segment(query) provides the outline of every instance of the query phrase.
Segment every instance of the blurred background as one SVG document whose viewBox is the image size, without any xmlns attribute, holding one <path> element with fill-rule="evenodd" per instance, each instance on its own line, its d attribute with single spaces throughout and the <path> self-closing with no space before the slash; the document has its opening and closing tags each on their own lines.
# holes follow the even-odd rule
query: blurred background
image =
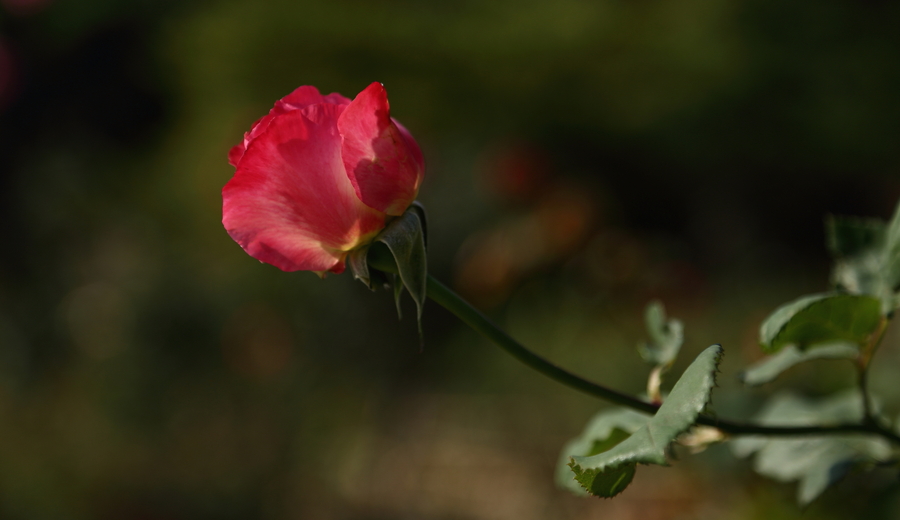
<svg viewBox="0 0 900 520">
<path fill-rule="evenodd" d="M 557 451 L 605 404 L 546 380 L 485 342 L 432 302 L 425 309 L 425 348 L 420 352 L 411 304 L 399 322 L 390 296 L 341 276 L 283 273 L 244 254 L 222 229 L 220 190 L 233 173 L 226 152 L 275 101 L 304 83 L 352 97 L 372 81 L 384 82 L 395 116 L 415 135 L 426 155 L 427 175 L 419 197 L 430 212 L 430 269 L 536 351 L 581 374 L 629 392 L 642 392 L 648 371 L 633 349 L 644 338 L 643 307 L 657 297 L 686 325 L 687 340 L 676 374 L 705 346 L 721 342 L 727 351 L 713 404 L 723 417 L 750 418 L 766 395 L 785 387 L 813 396 L 853 385 L 851 367 L 826 360 L 795 370 L 761 390 L 741 389 L 734 374 L 761 356 L 755 343 L 758 322 L 783 301 L 827 287 L 829 266 L 821 225 L 827 212 L 889 218 L 900 192 L 900 5 L 886 1 L 574 0 L 456 1 L 0 0 L 0 282 L 0 518 L 143 519 L 694 519 L 799 518 L 794 485 L 763 480 L 724 446 L 680 458 L 673 468 L 640 467 L 631 488 L 615 500 L 579 499 L 553 487 Z M 804 513 L 815 518 L 898 518 L 900 511 L 897 475 L 887 472 L 852 476 Z M 879 354 L 871 382 L 892 417 L 900 410 L 898 334 L 892 332 Z"/>
</svg>

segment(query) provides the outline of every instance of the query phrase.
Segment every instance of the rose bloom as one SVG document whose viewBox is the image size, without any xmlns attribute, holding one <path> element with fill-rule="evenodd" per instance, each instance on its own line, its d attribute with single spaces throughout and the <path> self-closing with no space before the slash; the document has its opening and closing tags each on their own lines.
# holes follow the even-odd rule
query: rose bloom
<svg viewBox="0 0 900 520">
<path fill-rule="evenodd" d="M 351 101 L 339 94 L 321 95 L 315 87 L 303 86 L 277 102 L 269 113 L 254 124 L 241 143 L 231 149 L 228 160 L 237 170 L 223 189 L 223 224 L 229 234 L 249 255 L 286 271 L 304 270 L 342 273 L 348 252 L 371 241 L 384 227 L 389 217 L 401 215 L 415 199 L 424 173 L 424 164 L 420 148 L 407 130 L 390 116 L 386 90 L 377 82 L 371 84 Z"/>
</svg>

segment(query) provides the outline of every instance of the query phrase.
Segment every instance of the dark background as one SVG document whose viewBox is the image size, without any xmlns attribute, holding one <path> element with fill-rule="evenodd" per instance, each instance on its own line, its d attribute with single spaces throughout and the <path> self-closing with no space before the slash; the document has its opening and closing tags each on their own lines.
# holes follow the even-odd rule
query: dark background
<svg viewBox="0 0 900 520">
<path fill-rule="evenodd" d="M 765 395 L 786 387 L 814 396 L 852 385 L 852 370 L 830 361 L 803 368 L 761 391 L 740 389 L 733 375 L 760 355 L 754 341 L 759 321 L 781 302 L 827 287 L 829 266 L 821 227 L 825 213 L 889 217 L 900 195 L 900 5 L 884 1 L 558 0 L 362 1 L 1 0 L 0 10 L 0 518 L 269 519 L 796 518 L 793 485 L 763 481 L 723 446 L 680 459 L 675 468 L 640 468 L 632 487 L 613 501 L 578 499 L 554 488 L 551 478 L 558 451 L 604 404 L 553 383 L 505 356 L 432 303 L 425 308 L 425 348 L 420 353 L 411 304 L 399 323 L 388 293 L 370 293 L 347 274 L 320 280 L 310 273 L 283 273 L 244 254 L 222 229 L 220 189 L 232 175 L 226 152 L 273 102 L 304 83 L 352 97 L 372 81 L 384 82 L 394 114 L 416 136 L 426 156 L 427 174 L 419 196 L 430 212 L 430 271 L 453 286 L 533 349 L 586 376 L 633 393 L 642 392 L 647 372 L 632 349 L 643 338 L 642 307 L 656 297 L 686 323 L 687 341 L 678 370 L 707 344 L 722 343 L 727 351 L 714 406 L 724 417 L 750 417 Z M 895 518 L 900 511 L 895 474 L 854 476 L 812 507 L 815 518 Z M 871 383 L 890 414 L 897 416 L 897 334 L 880 351 Z"/>
</svg>

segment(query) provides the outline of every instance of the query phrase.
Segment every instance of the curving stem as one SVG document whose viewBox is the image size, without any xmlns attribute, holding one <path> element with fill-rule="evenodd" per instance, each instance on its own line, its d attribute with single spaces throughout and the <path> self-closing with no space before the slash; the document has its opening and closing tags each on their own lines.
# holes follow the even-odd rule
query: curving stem
<svg viewBox="0 0 900 520">
<path fill-rule="evenodd" d="M 561 383 L 590 395 L 645 413 L 654 414 L 660 405 L 648 402 L 584 379 L 554 364 L 529 350 L 508 335 L 487 317 L 439 281 L 429 275 L 427 287 L 428 297 L 451 312 L 472 328 L 522 362 L 541 373 Z M 896 444 L 900 444 L 900 436 L 893 432 L 873 422 L 812 426 L 769 426 L 731 421 L 701 414 L 697 420 L 698 424 L 714 427 L 730 435 L 798 436 L 805 435 L 821 435 L 855 433 L 865 433 L 879 435 Z"/>
<path fill-rule="evenodd" d="M 529 367 L 565 385 L 582 392 L 643 413 L 654 414 L 660 406 L 587 380 L 556 365 L 528 349 L 511 337 L 482 313 L 453 291 L 429 274 L 427 280 L 427 296 L 446 309 L 483 336 Z M 729 435 L 795 436 L 861 433 L 878 435 L 900 446 L 900 436 L 874 421 L 866 420 L 861 423 L 848 423 L 829 425 L 803 426 L 768 426 L 732 421 L 701 414 L 697 419 L 696 424 L 714 427 Z M 373 267 L 386 272 L 397 272 L 393 259 L 383 255 L 369 253 L 369 262 Z"/>
</svg>

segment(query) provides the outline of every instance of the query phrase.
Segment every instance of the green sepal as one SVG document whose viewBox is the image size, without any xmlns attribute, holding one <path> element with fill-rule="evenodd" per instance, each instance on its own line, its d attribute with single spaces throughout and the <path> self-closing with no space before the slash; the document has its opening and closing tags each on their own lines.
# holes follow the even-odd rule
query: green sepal
<svg viewBox="0 0 900 520">
<path fill-rule="evenodd" d="M 412 297 L 417 307 L 417 319 L 419 330 L 421 335 L 421 321 L 422 311 L 426 296 L 427 267 L 424 228 L 420 214 L 420 206 L 412 206 L 402 215 L 392 220 L 384 230 L 375 238 L 375 242 L 383 244 L 387 247 L 395 263 L 399 276 L 399 280 Z M 397 282 L 395 285 L 395 299 L 398 295 Z"/>
<path fill-rule="evenodd" d="M 372 290 L 379 285 L 392 286 L 398 317 L 402 318 L 400 299 L 404 288 L 409 292 L 417 307 L 417 322 L 420 338 L 422 334 L 422 311 L 426 296 L 427 270 L 427 261 L 425 247 L 425 210 L 418 202 L 414 202 L 401 216 L 392 219 L 385 228 L 371 243 L 351 251 L 347 256 L 347 262 L 355 278 L 361 281 Z"/>
<path fill-rule="evenodd" d="M 419 217 L 422 229 L 423 241 L 424 245 L 427 251 L 428 243 L 428 233 L 427 216 L 426 211 L 423 205 L 418 201 L 413 201 L 409 207 L 407 211 L 414 211 L 417 215 Z"/>
<path fill-rule="evenodd" d="M 881 300 L 870 296 L 835 293 L 824 293 L 803 297 L 782 306 L 774 311 L 760 326 L 760 343 L 764 351 L 773 353 L 790 344 L 796 345 L 798 349 L 803 350 L 820 345 L 841 342 L 851 343 L 858 346 L 866 341 L 879 325 L 881 318 Z"/>
<path fill-rule="evenodd" d="M 398 316 L 398 319 L 402 319 L 402 312 L 401 299 L 404 287 L 397 274 L 391 274 L 390 277 L 394 300 Z"/>
<path fill-rule="evenodd" d="M 624 490 L 632 478 L 637 464 L 649 464 L 666 465 L 669 445 L 682 433 L 689 429 L 706 406 L 715 382 L 715 375 L 722 353 L 722 346 L 714 345 L 703 351 L 685 371 L 653 418 L 630 436 L 604 452 L 589 456 L 574 456 L 569 464 L 577 482 L 593 495 L 604 497 L 612 497 Z"/>
<path fill-rule="evenodd" d="M 367 256 L 370 247 L 367 245 L 353 250 L 347 256 L 347 264 L 350 268 L 354 278 L 360 281 L 370 289 L 374 290 L 375 286 L 372 282 L 372 278 L 368 266 Z"/>
<path fill-rule="evenodd" d="M 347 255 L 347 264 L 350 268 L 355 278 L 360 281 L 370 289 L 374 291 L 377 287 L 390 285 L 391 283 L 386 274 L 376 269 L 369 269 L 368 253 L 371 245 L 367 245 L 353 250 Z"/>
<path fill-rule="evenodd" d="M 778 377 L 781 373 L 798 364 L 815 359 L 856 359 L 859 354 L 859 349 L 856 345 L 841 342 L 822 345 L 812 349 L 801 350 L 794 345 L 788 345 L 776 353 L 761 360 L 748 368 L 740 374 L 740 378 L 744 384 L 752 386 L 760 385 L 771 381 Z"/>
</svg>

